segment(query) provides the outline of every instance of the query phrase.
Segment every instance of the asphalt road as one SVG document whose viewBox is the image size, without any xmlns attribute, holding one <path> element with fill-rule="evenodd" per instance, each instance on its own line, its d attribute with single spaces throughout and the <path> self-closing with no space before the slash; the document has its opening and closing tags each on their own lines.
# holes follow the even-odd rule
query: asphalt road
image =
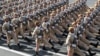
<svg viewBox="0 0 100 56">
<path fill-rule="evenodd" d="M 16 45 L 15 46 L 12 39 L 11 43 L 12 49 L 10 49 L 7 47 L 5 39 L 1 39 L 0 42 L 0 56 L 32 56 L 34 53 L 35 43 L 34 39 L 33 42 L 29 43 L 19 37 L 20 38 L 19 42 L 20 41 L 22 48 L 20 49 L 17 48 Z M 61 46 L 55 43 L 54 42 L 55 47 L 61 50 L 57 53 L 56 53 L 51 50 L 47 48 L 48 50 L 47 51 L 43 50 L 40 48 L 40 52 L 39 53 L 40 55 L 38 56 L 66 56 L 67 55 L 66 51 L 67 52 L 66 46 L 65 45 Z M 93 48 L 93 52 L 96 52 L 98 54 L 95 56 L 100 56 L 100 48 L 98 45 L 98 48 Z M 91 41 L 95 43 L 97 41 L 98 40 L 93 40 Z M 66 39 L 64 38 L 58 38 L 61 39 L 63 41 Z M 32 39 L 32 37 L 28 37 L 31 39 Z M 100 42 L 100 41 L 99 40 L 99 42 Z"/>
</svg>

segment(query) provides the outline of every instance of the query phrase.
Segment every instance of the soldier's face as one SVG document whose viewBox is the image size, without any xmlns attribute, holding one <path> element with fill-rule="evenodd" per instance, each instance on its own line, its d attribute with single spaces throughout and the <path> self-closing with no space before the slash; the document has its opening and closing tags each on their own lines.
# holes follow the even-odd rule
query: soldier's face
<svg viewBox="0 0 100 56">
<path fill-rule="evenodd" d="M 7 22 L 10 20 L 6 19 L 4 20 Z"/>
</svg>

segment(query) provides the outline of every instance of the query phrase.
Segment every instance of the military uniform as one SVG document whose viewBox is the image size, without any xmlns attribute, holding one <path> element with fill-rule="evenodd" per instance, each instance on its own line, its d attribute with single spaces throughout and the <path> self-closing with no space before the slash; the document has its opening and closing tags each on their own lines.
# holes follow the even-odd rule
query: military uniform
<svg viewBox="0 0 100 56">
<path fill-rule="evenodd" d="M 13 30 L 13 25 L 9 22 L 9 18 L 10 17 L 6 16 L 4 18 L 5 21 L 2 27 L 4 33 L 6 34 L 7 38 L 7 43 L 9 48 L 12 48 L 10 46 L 10 42 L 11 38 L 13 38 L 15 42 L 15 44 L 16 44 L 20 47 L 18 39 L 16 36 L 15 32 Z"/>
</svg>

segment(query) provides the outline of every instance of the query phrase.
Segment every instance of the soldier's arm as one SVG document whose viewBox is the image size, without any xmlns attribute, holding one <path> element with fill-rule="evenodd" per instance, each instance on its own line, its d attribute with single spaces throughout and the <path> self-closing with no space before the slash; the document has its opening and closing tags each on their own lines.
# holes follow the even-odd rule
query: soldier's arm
<svg viewBox="0 0 100 56">
<path fill-rule="evenodd" d="M 4 24 L 2 27 L 2 31 L 6 34 L 7 32 L 7 30 Z"/>
<path fill-rule="evenodd" d="M 32 37 L 36 38 L 37 34 L 37 30 L 36 27 L 32 33 Z"/>
<path fill-rule="evenodd" d="M 71 46 L 71 37 L 68 35 L 66 39 L 66 44 L 67 46 Z"/>
</svg>

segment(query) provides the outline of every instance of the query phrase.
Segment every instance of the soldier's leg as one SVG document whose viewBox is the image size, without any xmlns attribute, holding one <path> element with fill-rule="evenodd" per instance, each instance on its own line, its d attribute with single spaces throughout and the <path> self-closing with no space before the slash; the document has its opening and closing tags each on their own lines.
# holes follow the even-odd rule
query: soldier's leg
<svg viewBox="0 0 100 56">
<path fill-rule="evenodd" d="M 2 33 L 0 31 L 0 41 L 1 39 Z"/>
<path fill-rule="evenodd" d="M 16 36 L 15 32 L 12 32 L 12 36 L 15 42 L 15 44 L 18 44 L 19 43 L 17 35 Z"/>
<path fill-rule="evenodd" d="M 60 42 L 59 41 L 55 35 L 51 33 L 50 35 L 50 39 L 56 42 Z"/>
<path fill-rule="evenodd" d="M 67 52 L 68 56 L 73 56 L 74 52 L 74 48 L 73 48 L 69 46 L 67 46 Z"/>
<path fill-rule="evenodd" d="M 0 25 L 0 38 L 2 34 L 2 25 Z"/>
<path fill-rule="evenodd" d="M 61 35 L 64 33 L 62 32 L 56 28 L 57 29 L 54 29 L 56 34 Z"/>
<path fill-rule="evenodd" d="M 88 48 L 90 47 L 83 42 L 79 40 L 78 41 L 78 46 L 79 46 L 85 49 L 86 50 L 90 49 Z"/>
<path fill-rule="evenodd" d="M 91 46 L 97 47 L 99 43 L 100 42 L 95 43 L 91 42 L 84 37 L 80 37 L 80 40 L 86 44 L 88 46 L 93 45 Z"/>
<path fill-rule="evenodd" d="M 28 28 L 29 36 L 31 36 L 32 28 L 32 22 L 28 21 L 28 27 L 27 25 Z"/>
<path fill-rule="evenodd" d="M 59 30 L 63 32 L 64 31 L 63 27 L 59 25 L 58 28 Z"/>
<path fill-rule="evenodd" d="M 50 40 L 52 40 L 57 43 L 61 45 L 63 45 L 64 42 L 59 40 L 54 34 L 50 34 Z"/>
<path fill-rule="evenodd" d="M 96 16 L 95 20 L 99 22 L 100 22 L 100 18 L 99 20 L 100 16 L 100 15 L 98 16 Z"/>
<path fill-rule="evenodd" d="M 43 37 L 43 42 L 46 48 L 47 47 L 52 48 L 53 47 L 48 41 L 48 39 L 44 38 Z"/>
<path fill-rule="evenodd" d="M 20 32 L 20 28 L 19 27 L 14 30 L 14 31 L 16 35 L 17 39 Z"/>
<path fill-rule="evenodd" d="M 87 56 L 77 47 L 73 50 L 75 50 L 74 53 L 78 54 L 80 56 Z"/>
<path fill-rule="evenodd" d="M 90 26 L 89 29 L 92 33 L 98 33 L 98 30 L 97 30 L 93 27 Z"/>
<path fill-rule="evenodd" d="M 55 52 L 58 52 L 60 50 L 56 48 L 50 43 L 49 43 L 48 39 L 44 38 L 43 39 L 43 44 L 44 44 L 43 48 L 45 51 L 45 47 L 49 47 L 51 49 Z"/>
<path fill-rule="evenodd" d="M 94 21 L 94 24 L 100 26 L 100 23 L 96 21 Z"/>
<path fill-rule="evenodd" d="M 21 24 L 20 29 L 20 33 L 24 39 L 25 36 L 24 34 L 25 26 L 24 28 L 23 24 Z"/>
<path fill-rule="evenodd" d="M 87 37 L 90 38 L 95 38 L 96 36 L 92 34 L 87 30 L 85 32 Z"/>
<path fill-rule="evenodd" d="M 7 39 L 6 42 L 7 40 L 7 44 L 10 49 L 11 49 L 10 42 L 11 38 L 11 34 L 7 33 L 6 35 Z"/>
<path fill-rule="evenodd" d="M 0 25 L 0 40 L 2 36 L 2 27 Z"/>
<path fill-rule="evenodd" d="M 90 45 L 90 41 L 88 41 L 85 37 L 81 37 L 80 40 L 85 43 L 85 44 L 89 46 Z"/>
<path fill-rule="evenodd" d="M 36 40 L 36 45 L 35 52 L 34 56 L 39 55 L 39 53 L 38 55 L 40 45 L 40 41 L 37 37 L 36 39 L 35 42 Z"/>
<path fill-rule="evenodd" d="M 95 55 L 97 53 L 92 53 L 91 50 L 90 46 L 87 45 L 83 42 L 79 40 L 78 45 L 83 48 L 87 51 L 88 51 L 88 52 L 90 55 L 91 56 Z"/>
<path fill-rule="evenodd" d="M 20 32 L 22 36 L 22 38 L 28 42 L 31 42 L 31 40 L 26 37 L 24 33 L 25 33 L 25 28 L 26 30 L 27 26 L 21 25 L 20 30 L 21 28 Z"/>
<path fill-rule="evenodd" d="M 2 26 L 0 26 L 0 39 L 2 38 L 6 38 L 5 37 L 2 31 Z"/>
</svg>

